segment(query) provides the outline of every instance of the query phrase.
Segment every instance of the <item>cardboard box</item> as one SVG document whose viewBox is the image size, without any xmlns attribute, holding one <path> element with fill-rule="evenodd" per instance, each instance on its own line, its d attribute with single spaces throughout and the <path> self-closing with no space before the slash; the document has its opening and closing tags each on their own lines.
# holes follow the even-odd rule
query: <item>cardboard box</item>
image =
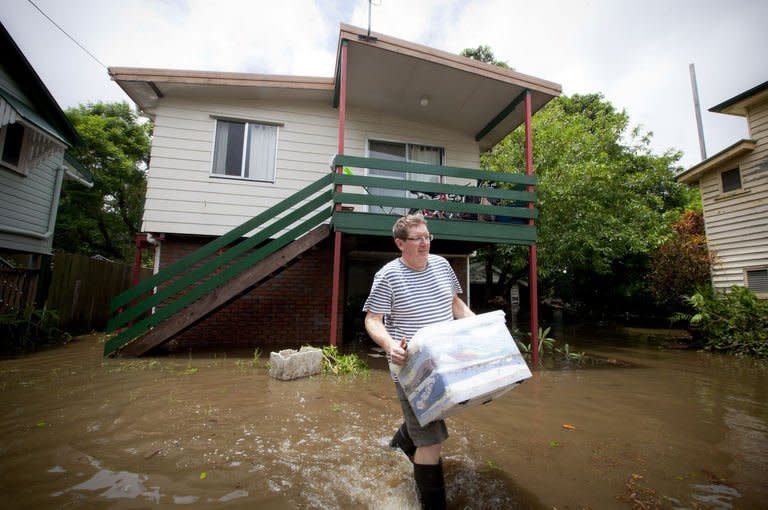
<svg viewBox="0 0 768 510">
<path fill-rule="evenodd" d="M 456 414 L 474 406 L 485 404 L 501 396 L 532 375 L 506 325 L 503 311 L 500 310 L 462 319 L 427 326 L 418 331 L 408 344 L 406 361 L 396 374 L 419 422 L 423 426 L 432 421 Z"/>
</svg>

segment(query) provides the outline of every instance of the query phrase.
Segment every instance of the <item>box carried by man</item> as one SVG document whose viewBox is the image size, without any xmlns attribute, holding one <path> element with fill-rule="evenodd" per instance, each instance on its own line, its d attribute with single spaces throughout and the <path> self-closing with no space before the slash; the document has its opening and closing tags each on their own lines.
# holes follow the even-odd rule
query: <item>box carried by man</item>
<svg viewBox="0 0 768 510">
<path fill-rule="evenodd" d="M 499 397 L 532 375 L 505 323 L 503 310 L 427 326 L 419 330 L 408 344 L 406 361 L 397 374 L 400 383 L 421 426 L 457 413 L 474 406 L 487 403 Z"/>
</svg>

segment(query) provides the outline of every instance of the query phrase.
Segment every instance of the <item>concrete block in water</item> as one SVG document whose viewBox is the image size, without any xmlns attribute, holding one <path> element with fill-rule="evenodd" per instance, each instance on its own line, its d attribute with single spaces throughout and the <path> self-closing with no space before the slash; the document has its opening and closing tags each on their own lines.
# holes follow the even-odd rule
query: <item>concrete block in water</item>
<svg viewBox="0 0 768 510">
<path fill-rule="evenodd" d="M 322 350 L 318 348 L 307 346 L 303 346 L 300 350 L 290 349 L 285 349 L 278 352 L 271 352 L 270 357 L 270 364 L 269 375 L 274 378 L 281 380 L 290 380 L 309 376 L 317 374 L 322 371 Z"/>
</svg>

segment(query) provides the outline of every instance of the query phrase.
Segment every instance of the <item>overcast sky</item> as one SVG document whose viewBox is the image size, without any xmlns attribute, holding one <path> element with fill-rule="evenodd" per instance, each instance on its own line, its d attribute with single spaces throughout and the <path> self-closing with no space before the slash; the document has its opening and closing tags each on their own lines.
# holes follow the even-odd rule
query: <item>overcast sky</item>
<svg viewBox="0 0 768 510">
<path fill-rule="evenodd" d="M 768 0 L 373 0 L 372 30 L 455 53 L 482 44 L 491 46 L 497 58 L 521 72 L 562 84 L 564 94 L 600 92 L 618 108 L 627 110 L 633 124 L 653 133 L 653 148 L 657 154 L 671 148 L 684 151 L 682 166 L 687 167 L 700 161 L 700 155 L 688 64 L 695 63 L 708 156 L 748 136 L 745 118 L 707 112 L 708 108 L 768 80 Z M 368 0 L 34 0 L 35 4 L 105 65 L 325 76 L 332 76 L 340 22 L 368 27 Z M 129 100 L 108 77 L 107 70 L 66 37 L 27 0 L 0 0 L 0 18 L 62 108 L 95 101 Z"/>
</svg>

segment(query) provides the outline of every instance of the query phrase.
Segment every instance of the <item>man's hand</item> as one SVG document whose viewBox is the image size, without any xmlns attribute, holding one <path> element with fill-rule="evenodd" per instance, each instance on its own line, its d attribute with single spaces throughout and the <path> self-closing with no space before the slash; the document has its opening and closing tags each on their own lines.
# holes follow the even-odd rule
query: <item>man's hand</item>
<svg viewBox="0 0 768 510">
<path fill-rule="evenodd" d="M 391 348 L 389 352 L 392 363 L 403 366 L 407 355 L 406 349 L 407 343 L 404 337 L 399 345 L 393 341 Z"/>
</svg>

